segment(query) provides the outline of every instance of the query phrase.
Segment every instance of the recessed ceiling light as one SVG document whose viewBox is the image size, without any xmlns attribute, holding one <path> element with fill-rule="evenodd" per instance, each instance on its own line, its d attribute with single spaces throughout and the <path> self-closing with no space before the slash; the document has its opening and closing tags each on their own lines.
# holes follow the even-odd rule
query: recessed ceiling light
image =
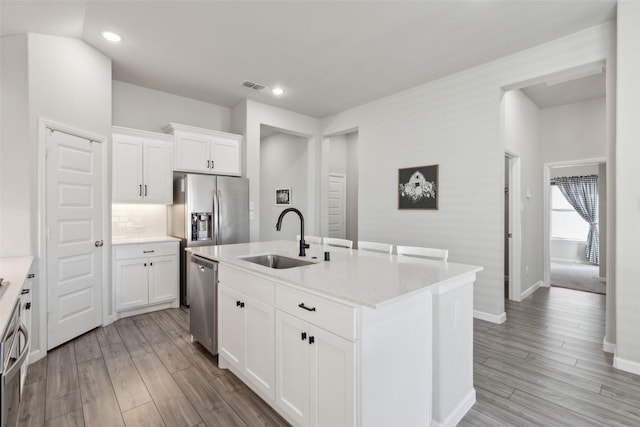
<svg viewBox="0 0 640 427">
<path fill-rule="evenodd" d="M 283 95 L 285 90 L 279 87 L 276 87 L 272 89 L 272 93 L 277 96 Z"/>
<path fill-rule="evenodd" d="M 122 39 L 123 38 L 119 35 L 113 32 L 109 31 L 102 31 L 101 33 L 104 38 L 112 42 L 114 42 L 116 43 L 121 41 Z"/>
</svg>

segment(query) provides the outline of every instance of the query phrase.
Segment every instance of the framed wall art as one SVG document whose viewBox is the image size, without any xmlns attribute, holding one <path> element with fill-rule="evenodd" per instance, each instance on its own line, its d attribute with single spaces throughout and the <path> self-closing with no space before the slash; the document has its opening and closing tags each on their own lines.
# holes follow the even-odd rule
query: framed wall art
<svg viewBox="0 0 640 427">
<path fill-rule="evenodd" d="M 439 179 L 439 165 L 427 165 L 414 167 L 402 168 L 398 170 L 398 209 L 417 209 L 438 210 Z"/>
<path fill-rule="evenodd" d="M 275 205 L 278 206 L 290 206 L 291 204 L 291 189 L 289 188 L 280 188 L 275 190 Z"/>
</svg>

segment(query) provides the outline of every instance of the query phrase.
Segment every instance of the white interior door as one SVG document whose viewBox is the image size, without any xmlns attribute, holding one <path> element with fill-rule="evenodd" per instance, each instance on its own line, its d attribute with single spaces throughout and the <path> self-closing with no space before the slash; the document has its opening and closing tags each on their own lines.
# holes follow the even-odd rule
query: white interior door
<svg viewBox="0 0 640 427">
<path fill-rule="evenodd" d="M 102 147 L 99 142 L 55 130 L 47 130 L 46 144 L 47 152 L 47 209 L 47 270 L 48 350 L 55 347 L 100 325 L 102 317 L 102 204 L 101 183 Z"/>
<path fill-rule="evenodd" d="M 346 239 L 346 176 L 341 174 L 329 174 L 329 237 Z"/>
</svg>

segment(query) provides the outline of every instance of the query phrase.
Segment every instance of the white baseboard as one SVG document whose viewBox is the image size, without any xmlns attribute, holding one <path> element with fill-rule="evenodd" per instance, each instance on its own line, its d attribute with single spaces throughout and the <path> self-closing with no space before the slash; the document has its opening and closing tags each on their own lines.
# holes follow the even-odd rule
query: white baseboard
<svg viewBox="0 0 640 427">
<path fill-rule="evenodd" d="M 523 292 L 522 291 L 520 301 L 524 300 L 525 299 L 534 292 L 540 287 L 544 285 L 544 281 L 539 281 L 533 285 L 529 288 Z"/>
<path fill-rule="evenodd" d="M 616 347 L 617 346 L 613 343 L 607 341 L 606 336 L 605 337 L 603 340 L 603 351 L 609 353 L 615 353 Z"/>
<path fill-rule="evenodd" d="M 46 352 L 44 352 L 39 349 L 38 349 L 31 352 L 30 353 L 28 358 L 29 362 L 27 363 L 31 364 L 45 357 L 46 356 Z"/>
<path fill-rule="evenodd" d="M 635 361 L 626 360 L 621 358 L 614 354 L 613 365 L 615 368 L 629 372 L 635 374 L 640 375 L 640 363 Z"/>
<path fill-rule="evenodd" d="M 452 413 L 448 416 L 446 420 L 440 421 L 432 418 L 432 426 L 437 427 L 453 427 L 457 425 L 476 402 L 476 394 L 475 389 L 472 388 L 470 392 L 465 397 L 458 405 Z"/>
<path fill-rule="evenodd" d="M 475 318 L 493 323 L 500 324 L 504 323 L 506 320 L 506 312 L 504 312 L 499 315 L 495 315 L 480 311 L 474 310 L 473 314 L 474 318 Z"/>
</svg>

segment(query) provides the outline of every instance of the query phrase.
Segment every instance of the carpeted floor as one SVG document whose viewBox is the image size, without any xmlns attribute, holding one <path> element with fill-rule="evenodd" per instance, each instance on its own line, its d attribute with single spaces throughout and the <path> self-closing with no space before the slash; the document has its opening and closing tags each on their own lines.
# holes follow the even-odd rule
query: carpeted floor
<svg viewBox="0 0 640 427">
<path fill-rule="evenodd" d="M 599 267 L 594 265 L 553 261 L 551 261 L 550 269 L 551 271 L 551 286 L 566 288 L 583 291 L 601 294 L 606 294 L 606 284 L 599 279 Z"/>
</svg>

